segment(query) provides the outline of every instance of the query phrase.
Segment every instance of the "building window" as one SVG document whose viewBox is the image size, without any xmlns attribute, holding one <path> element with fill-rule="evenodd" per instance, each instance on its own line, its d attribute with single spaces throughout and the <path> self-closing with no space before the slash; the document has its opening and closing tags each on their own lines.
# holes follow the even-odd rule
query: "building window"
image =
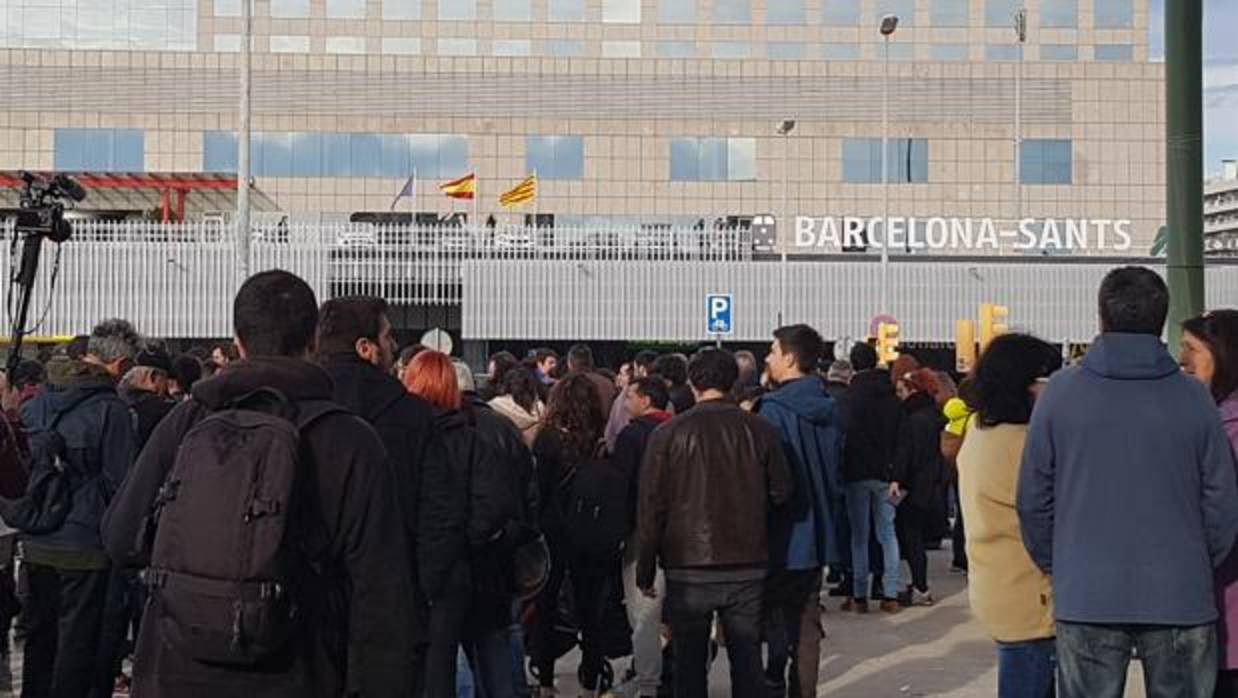
<svg viewBox="0 0 1238 698">
<path fill-rule="evenodd" d="M 585 55 L 586 48 L 584 42 L 579 40 L 557 39 L 547 40 L 546 48 L 548 55 L 555 57 L 580 57 Z"/>
<path fill-rule="evenodd" d="M 658 22 L 665 24 L 691 24 L 697 22 L 697 15 L 696 0 L 658 0 Z"/>
<path fill-rule="evenodd" d="M 1040 17 L 1041 28 L 1077 28 L 1078 22 L 1078 0 L 1041 0 Z"/>
<path fill-rule="evenodd" d="M 539 178 L 549 180 L 582 180 L 584 171 L 584 155 L 583 138 L 579 136 L 526 136 L 526 172 L 536 173 Z"/>
<path fill-rule="evenodd" d="M 752 47 L 748 42 L 726 41 L 713 42 L 712 49 L 712 57 L 718 59 L 743 59 L 751 57 L 752 53 Z"/>
<path fill-rule="evenodd" d="M 492 54 L 495 56 L 527 56 L 531 54 L 531 42 L 528 40 L 499 40 L 495 39 L 492 45 Z"/>
<path fill-rule="evenodd" d="M 965 61 L 969 60 L 970 46 L 963 44 L 932 44 L 930 47 L 930 58 L 935 61 Z"/>
<path fill-rule="evenodd" d="M 308 18 L 310 15 L 310 4 L 309 0 L 271 0 L 270 9 L 271 18 Z"/>
<path fill-rule="evenodd" d="M 1096 45 L 1094 51 L 1095 60 L 1103 62 L 1133 62 L 1133 46 L 1129 44 L 1108 44 L 1106 45 Z"/>
<path fill-rule="evenodd" d="M 890 139 L 887 157 L 887 173 L 890 183 L 928 183 L 928 141 L 924 139 Z M 881 154 L 883 141 L 879 138 L 845 138 L 843 142 L 843 182 L 858 184 L 882 184 Z"/>
<path fill-rule="evenodd" d="M 1039 185 L 1072 184 L 1073 157 L 1071 140 L 1026 139 L 1021 142 L 1020 157 L 1020 179 L 1023 184 Z"/>
<path fill-rule="evenodd" d="M 257 132 L 251 135 L 251 165 L 254 176 L 311 178 L 332 177 L 374 177 L 405 178 L 414 173 L 423 178 L 456 177 L 468 170 L 468 141 L 464 136 L 313 132 Z M 209 131 L 204 134 L 204 172 L 235 172 L 237 156 L 236 134 L 228 131 Z"/>
<path fill-rule="evenodd" d="M 696 55 L 696 47 L 694 42 L 688 41 L 658 41 L 656 47 L 658 57 L 667 58 L 694 58 Z"/>
<path fill-rule="evenodd" d="M 366 42 L 364 38 L 360 37 L 327 37 L 325 43 L 325 51 L 329 54 L 364 54 L 366 49 Z"/>
<path fill-rule="evenodd" d="M 585 4 L 584 0 L 549 0 L 548 13 L 548 19 L 552 22 L 583 22 L 585 19 Z"/>
<path fill-rule="evenodd" d="M 242 10 L 241 0 L 214 0 L 214 17 L 240 17 Z M 251 9 L 251 16 L 253 14 Z"/>
<path fill-rule="evenodd" d="M 438 5 L 438 19 L 444 21 L 473 21 L 477 19 L 476 0 L 439 0 Z"/>
<path fill-rule="evenodd" d="M 532 18 L 531 5 L 530 0 L 495 0 L 494 5 L 494 18 L 497 21 L 514 22 L 530 22 Z"/>
<path fill-rule="evenodd" d="M 751 6 L 749 0 L 714 0 L 714 12 L 713 19 L 716 24 L 751 24 Z"/>
<path fill-rule="evenodd" d="M 970 25 L 970 13 L 969 0 L 933 0 L 931 8 L 931 24 L 938 27 L 965 27 Z"/>
<path fill-rule="evenodd" d="M 447 56 L 472 56 L 477 54 L 477 43 L 475 39 L 457 38 L 440 38 L 437 42 L 437 51 L 438 55 Z"/>
<path fill-rule="evenodd" d="M 389 55 L 417 55 L 421 53 L 421 40 L 418 38 L 386 37 L 382 39 L 382 53 Z"/>
<path fill-rule="evenodd" d="M 1022 45 L 1013 44 L 992 44 L 986 46 L 986 59 L 990 61 L 1000 62 L 1005 61 L 1019 61 L 1022 57 Z"/>
<path fill-rule="evenodd" d="M 270 53 L 309 53 L 310 49 L 310 38 L 307 36 L 294 36 L 272 35 L 270 38 Z"/>
<path fill-rule="evenodd" d="M 54 133 L 54 166 L 55 170 L 106 172 L 144 172 L 144 132 L 140 129 L 56 129 Z"/>
<path fill-rule="evenodd" d="M 1042 61 L 1061 61 L 1072 62 L 1077 60 L 1078 56 L 1077 46 L 1070 44 L 1042 44 L 1040 48 L 1040 57 Z"/>
<path fill-rule="evenodd" d="M 641 55 L 641 41 L 602 41 L 602 56 L 608 58 L 639 58 Z"/>
<path fill-rule="evenodd" d="M 1098 29 L 1124 29 L 1133 27 L 1134 15 L 1133 0 L 1096 0 L 1094 10 L 1094 26 Z"/>
<path fill-rule="evenodd" d="M 236 53 L 240 51 L 241 36 L 237 34 L 216 34 L 214 37 L 214 51 L 222 53 Z"/>
<path fill-rule="evenodd" d="M 382 18 L 385 20 L 419 20 L 421 17 L 421 0 L 383 0 L 382 7 Z"/>
<path fill-rule="evenodd" d="M 103 0 L 0 0 L 0 47 L 42 49 L 188 51 L 197 50 L 198 3 L 194 0 L 148 0 L 120 3 Z M 237 3 L 220 8 L 221 12 L 240 14 L 241 6 Z"/>
<path fill-rule="evenodd" d="M 900 27 L 914 26 L 915 22 L 915 0 L 878 0 L 877 7 L 877 18 L 890 14 L 898 16 Z"/>
<path fill-rule="evenodd" d="M 326 14 L 329 19 L 364 19 L 366 16 L 366 0 L 327 0 L 326 5 Z"/>
<path fill-rule="evenodd" d="M 884 56 L 887 49 L 890 61 L 914 61 L 916 58 L 916 44 L 896 42 L 883 42 L 882 55 Z"/>
<path fill-rule="evenodd" d="M 800 42 L 771 42 L 767 44 L 767 57 L 774 60 L 803 60 L 806 56 L 805 45 Z"/>
<path fill-rule="evenodd" d="M 859 45 L 851 43 L 843 44 L 835 44 L 831 43 L 822 45 L 822 58 L 829 60 L 859 60 L 861 56 L 861 50 Z"/>
<path fill-rule="evenodd" d="M 755 138 L 707 138 L 681 137 L 670 139 L 670 180 L 675 181 L 752 181 L 756 179 Z"/>
<path fill-rule="evenodd" d="M 641 20 L 641 0 L 603 0 L 602 10 L 604 23 L 622 23 L 639 24 Z"/>
<path fill-rule="evenodd" d="M 987 27 L 1013 27 L 1015 14 L 1024 6 L 1024 0 L 985 0 L 985 19 Z"/>
<path fill-rule="evenodd" d="M 823 0 L 823 24 L 830 26 L 859 26 L 861 17 L 861 3 L 854 0 Z"/>
<path fill-rule="evenodd" d="M 774 25 L 803 25 L 806 21 L 806 13 L 804 0 L 767 0 L 767 24 Z"/>
</svg>

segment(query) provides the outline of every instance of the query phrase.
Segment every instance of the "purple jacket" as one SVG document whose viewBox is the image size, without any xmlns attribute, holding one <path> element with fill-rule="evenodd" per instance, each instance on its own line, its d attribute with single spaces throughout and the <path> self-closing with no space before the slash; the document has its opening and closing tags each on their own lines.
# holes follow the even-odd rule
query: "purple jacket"
<svg viewBox="0 0 1238 698">
<path fill-rule="evenodd" d="M 1219 634 L 1222 668 L 1229 669 L 1238 669 L 1238 547 L 1216 572 L 1216 588 L 1220 613 Z M 1220 404 L 1221 417 L 1230 442 L 1238 460 L 1238 391 Z"/>
</svg>

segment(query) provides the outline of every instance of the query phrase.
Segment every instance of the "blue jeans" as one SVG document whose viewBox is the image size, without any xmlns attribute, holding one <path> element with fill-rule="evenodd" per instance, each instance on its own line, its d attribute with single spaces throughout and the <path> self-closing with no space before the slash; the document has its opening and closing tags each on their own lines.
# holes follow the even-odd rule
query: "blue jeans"
<svg viewBox="0 0 1238 698">
<path fill-rule="evenodd" d="M 896 506 L 888 499 L 888 484 L 874 479 L 846 484 L 846 500 L 851 529 L 852 568 L 854 577 L 853 596 L 858 599 L 867 599 L 869 595 L 869 551 L 870 519 L 875 522 L 877 539 L 882 549 L 883 561 L 882 591 L 886 598 L 895 598 L 902 589 L 900 579 L 900 554 L 895 529 Z"/>
<path fill-rule="evenodd" d="M 513 604 L 513 622 L 509 629 L 510 636 L 511 668 L 513 686 L 516 698 L 529 698 L 530 694 L 527 675 L 525 670 L 526 652 L 523 627 L 520 621 L 520 602 L 516 600 Z"/>
<path fill-rule="evenodd" d="M 998 698 L 1053 698 L 1055 694 L 1055 675 L 1056 665 L 1055 642 L 1054 638 L 1009 643 L 998 643 Z"/>
<path fill-rule="evenodd" d="M 456 674 L 456 698 L 475 698 L 476 694 L 473 676 L 468 660 L 462 648 L 457 651 Z"/>
<path fill-rule="evenodd" d="M 1136 648 L 1144 670 L 1146 694 L 1150 698 L 1213 698 L 1218 665 L 1215 624 L 1190 627 L 1135 625 L 1096 625 L 1059 622 L 1057 626 L 1057 649 L 1059 693 L 1062 698 L 1122 698 L 1124 691 L 1132 648 Z"/>
</svg>

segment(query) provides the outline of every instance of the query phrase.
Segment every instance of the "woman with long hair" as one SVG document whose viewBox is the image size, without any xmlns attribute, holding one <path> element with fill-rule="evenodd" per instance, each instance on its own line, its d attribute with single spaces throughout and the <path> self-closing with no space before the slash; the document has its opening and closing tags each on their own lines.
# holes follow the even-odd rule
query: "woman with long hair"
<svg viewBox="0 0 1238 698">
<path fill-rule="evenodd" d="M 906 420 L 896 452 L 894 478 L 891 495 L 900 499 L 895 522 L 900 551 L 909 564 L 913 585 L 899 596 L 903 605 L 932 605 L 934 601 L 928 587 L 927 570 L 926 533 L 935 526 L 934 517 L 941 514 L 943 471 L 943 460 L 940 448 L 940 435 L 946 423 L 935 397 L 939 389 L 936 374 L 932 369 L 918 368 L 897 378 L 896 391 L 903 404 Z"/>
<path fill-rule="evenodd" d="M 969 565 L 969 594 L 972 611 L 998 644 L 998 698 L 1047 698 L 1054 695 L 1054 615 L 1051 578 L 1037 567 L 1024 547 L 1016 503 L 1016 491 L 1024 445 L 1036 395 L 1049 375 L 1061 368 L 1061 356 L 1055 347 L 1029 335 L 1009 334 L 995 338 L 978 361 L 966 391 L 968 405 L 973 411 L 957 458 L 960 504 L 967 523 L 967 553 Z"/>
<path fill-rule="evenodd" d="M 1183 322 L 1181 362 L 1185 371 L 1204 384 L 1217 404 L 1232 448 L 1238 459 L 1238 310 L 1217 310 Z M 1232 553 L 1217 571 L 1215 581 L 1220 617 L 1218 632 L 1220 671 L 1215 695 L 1219 698 L 1238 697 L 1238 553 Z"/>
<path fill-rule="evenodd" d="M 546 408 L 540 397 L 540 383 L 533 374 L 521 366 L 517 365 L 506 372 L 501 393 L 488 403 L 492 409 L 511 420 L 520 431 L 526 445 L 532 448 L 541 429 L 545 418 Z"/>
</svg>

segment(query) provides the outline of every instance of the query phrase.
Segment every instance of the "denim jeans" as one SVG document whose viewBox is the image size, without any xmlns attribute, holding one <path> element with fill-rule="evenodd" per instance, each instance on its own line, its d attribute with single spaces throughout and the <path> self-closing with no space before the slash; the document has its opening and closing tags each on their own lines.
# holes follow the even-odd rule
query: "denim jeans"
<svg viewBox="0 0 1238 698">
<path fill-rule="evenodd" d="M 1055 694 L 1055 677 L 1056 665 L 1055 642 L 1053 638 L 1008 643 L 998 643 L 998 698 L 1053 698 Z"/>
<path fill-rule="evenodd" d="M 513 604 L 512 616 L 513 620 L 509 629 L 510 637 L 511 672 L 515 698 L 529 698 L 530 694 L 527 675 L 525 670 L 526 652 L 524 629 L 520 621 L 521 603 L 517 600 Z"/>
<path fill-rule="evenodd" d="M 853 597 L 866 600 L 870 589 L 868 576 L 869 558 L 870 514 L 876 526 L 876 536 L 882 549 L 883 565 L 882 589 L 886 597 L 895 598 L 902 589 L 900 578 L 900 556 L 895 527 L 896 506 L 888 499 L 888 483 L 873 480 L 848 483 L 846 499 L 851 528 L 851 541 L 853 578 Z"/>
<path fill-rule="evenodd" d="M 1058 622 L 1057 630 L 1058 691 L 1061 698 L 1121 698 L 1124 692 L 1132 648 L 1137 649 L 1144 673 L 1147 698 L 1212 698 L 1218 667 L 1216 630 L 1214 624 L 1186 627 L 1139 625 L 1098 625 Z"/>
<path fill-rule="evenodd" d="M 706 698 L 708 694 L 708 670 L 710 659 L 710 635 L 715 612 L 720 618 L 730 666 L 730 695 L 745 697 L 763 695 L 764 687 L 760 640 L 764 580 L 704 582 L 686 582 L 667 579 L 666 610 L 671 626 L 674 649 L 674 695 L 678 698 Z"/>
</svg>

